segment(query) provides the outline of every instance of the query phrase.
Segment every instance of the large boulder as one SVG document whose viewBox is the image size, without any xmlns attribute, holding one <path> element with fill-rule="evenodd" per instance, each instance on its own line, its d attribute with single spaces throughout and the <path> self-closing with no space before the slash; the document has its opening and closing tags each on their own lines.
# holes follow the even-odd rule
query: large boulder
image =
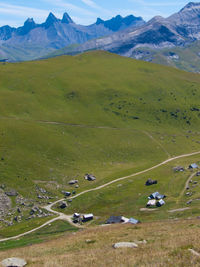
<svg viewBox="0 0 200 267">
<path fill-rule="evenodd" d="M 12 189 L 9 191 L 4 193 L 8 196 L 17 196 L 18 194 L 18 192 L 16 190 Z"/>
<path fill-rule="evenodd" d="M 1 263 L 3 267 L 24 267 L 27 263 L 24 259 L 18 258 L 6 258 L 8 259 L 4 259 Z"/>
<path fill-rule="evenodd" d="M 132 242 L 121 242 L 120 243 L 116 243 L 112 246 L 116 249 L 117 248 L 137 248 L 138 246 L 136 243 Z"/>
</svg>

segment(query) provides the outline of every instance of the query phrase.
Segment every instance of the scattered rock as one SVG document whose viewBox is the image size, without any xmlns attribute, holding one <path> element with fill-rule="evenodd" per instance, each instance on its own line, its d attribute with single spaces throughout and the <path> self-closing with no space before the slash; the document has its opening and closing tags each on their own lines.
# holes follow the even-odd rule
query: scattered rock
<svg viewBox="0 0 200 267">
<path fill-rule="evenodd" d="M 38 189 L 41 193 L 46 194 L 47 192 L 45 189 L 38 187 Z"/>
<path fill-rule="evenodd" d="M 117 249 L 118 248 L 137 248 L 138 246 L 136 243 L 132 242 L 122 242 L 118 243 L 115 243 L 113 246 L 113 248 Z"/>
<path fill-rule="evenodd" d="M 188 205 L 192 203 L 192 200 L 189 200 L 186 204 Z"/>
<path fill-rule="evenodd" d="M 9 210 L 10 210 L 12 205 L 11 200 L 4 192 L 4 191 L 0 189 L 0 214 L 3 215 L 7 214 Z"/>
<path fill-rule="evenodd" d="M 2 264 L 2 266 L 7 267 L 25 267 L 23 266 L 27 265 L 27 263 L 24 259 L 16 258 L 8 258 L 6 259 L 1 262 Z"/>
<path fill-rule="evenodd" d="M 18 206 L 17 211 L 19 213 L 21 213 L 21 210 Z"/>
<path fill-rule="evenodd" d="M 15 215 L 14 219 L 17 223 L 18 221 L 18 217 L 16 216 Z"/>
</svg>

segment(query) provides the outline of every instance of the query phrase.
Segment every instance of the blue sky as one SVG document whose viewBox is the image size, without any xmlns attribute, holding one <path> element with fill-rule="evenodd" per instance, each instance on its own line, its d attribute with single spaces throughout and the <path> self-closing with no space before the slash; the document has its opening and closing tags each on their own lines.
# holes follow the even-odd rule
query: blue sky
<svg viewBox="0 0 200 267">
<path fill-rule="evenodd" d="M 156 15 L 160 15 L 166 17 L 178 11 L 190 1 L 182 0 L 0 0 L 0 26 L 6 25 L 19 26 L 29 17 L 33 17 L 36 22 L 39 23 L 44 22 L 49 12 L 53 12 L 57 17 L 61 17 L 64 12 L 67 12 L 73 19 L 77 23 L 87 25 L 95 22 L 97 17 L 101 17 L 103 19 L 108 19 L 118 14 L 125 16 L 131 14 L 138 16 L 142 16 L 146 21 Z M 199 2 L 199 0 L 192 2 Z"/>
</svg>

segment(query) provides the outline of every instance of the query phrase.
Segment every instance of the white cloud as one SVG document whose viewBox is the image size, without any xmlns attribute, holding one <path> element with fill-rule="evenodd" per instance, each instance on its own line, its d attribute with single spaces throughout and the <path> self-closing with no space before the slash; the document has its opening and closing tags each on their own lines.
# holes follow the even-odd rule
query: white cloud
<svg viewBox="0 0 200 267">
<path fill-rule="evenodd" d="M 100 8 L 94 1 L 90 0 L 81 0 L 83 3 L 90 7 L 98 9 Z"/>
<path fill-rule="evenodd" d="M 3 3 L 0 3 L 0 13 L 3 14 L 16 15 L 14 16 L 23 17 L 34 16 L 41 19 L 45 19 L 43 18 L 48 15 L 49 12 L 46 10 L 31 8 L 23 6 L 12 5 Z"/>
<path fill-rule="evenodd" d="M 75 5 L 68 2 L 66 2 L 63 0 L 42 0 L 45 2 L 50 4 L 55 7 L 58 7 L 63 9 L 67 9 L 68 12 L 73 11 L 82 15 L 89 16 L 96 16 L 96 14 L 95 13 L 90 11 L 87 9 L 85 9 Z"/>
<path fill-rule="evenodd" d="M 166 1 L 161 1 L 157 2 L 159 1 L 138 0 L 127 0 L 131 3 L 141 5 L 142 8 L 153 7 L 159 8 L 160 7 L 168 7 L 166 8 L 181 6 L 183 7 L 186 3 L 188 1 L 179 1 L 177 4 L 177 1 L 170 1 L 172 2 Z"/>
</svg>

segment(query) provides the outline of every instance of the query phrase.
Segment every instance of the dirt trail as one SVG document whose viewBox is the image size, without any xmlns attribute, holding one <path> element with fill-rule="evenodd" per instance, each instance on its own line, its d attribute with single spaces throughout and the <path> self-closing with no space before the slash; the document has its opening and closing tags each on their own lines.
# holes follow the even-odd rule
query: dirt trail
<svg viewBox="0 0 200 267">
<path fill-rule="evenodd" d="M 147 131 L 143 131 L 144 135 L 145 134 L 152 140 L 156 143 L 157 143 L 160 148 L 167 154 L 168 158 L 172 157 L 171 156 L 169 153 L 161 143 L 157 140 L 149 133 Z"/>
<path fill-rule="evenodd" d="M 177 159 L 188 157 L 200 154 L 200 150 L 196 152 L 190 153 L 170 158 L 154 166 L 142 171 L 126 176 L 119 178 L 104 184 L 95 188 L 89 189 L 82 192 L 70 198 L 74 199 L 84 194 L 102 189 L 114 183 L 116 183 L 123 180 L 140 175 L 155 169 Z M 50 212 L 51 212 L 56 215 L 58 215 L 59 216 L 48 221 L 42 225 L 38 227 L 26 232 L 19 235 L 7 238 L 1 239 L 0 242 L 8 241 L 10 240 L 17 239 L 26 235 L 34 232 L 57 220 L 66 220 L 71 224 L 78 227 L 77 225 L 73 224 L 73 223 L 71 219 L 71 215 L 66 215 L 62 213 L 56 211 L 52 209 L 52 207 L 61 201 L 65 200 L 64 198 L 59 200 L 58 200 L 49 205 L 46 206 L 42 208 L 44 208 Z M 188 183 L 191 178 L 191 175 L 188 180 Z M 185 187 L 184 189 L 183 193 L 185 191 Z"/>
<path fill-rule="evenodd" d="M 185 211 L 191 209 L 188 207 L 184 208 L 183 208 L 171 210 L 167 211 L 170 213 L 178 212 Z"/>
<path fill-rule="evenodd" d="M 196 175 L 196 173 L 192 173 L 187 180 L 185 186 L 180 195 L 180 199 L 184 194 L 184 193 L 187 189 L 189 187 L 189 183 L 192 178 Z"/>
</svg>

